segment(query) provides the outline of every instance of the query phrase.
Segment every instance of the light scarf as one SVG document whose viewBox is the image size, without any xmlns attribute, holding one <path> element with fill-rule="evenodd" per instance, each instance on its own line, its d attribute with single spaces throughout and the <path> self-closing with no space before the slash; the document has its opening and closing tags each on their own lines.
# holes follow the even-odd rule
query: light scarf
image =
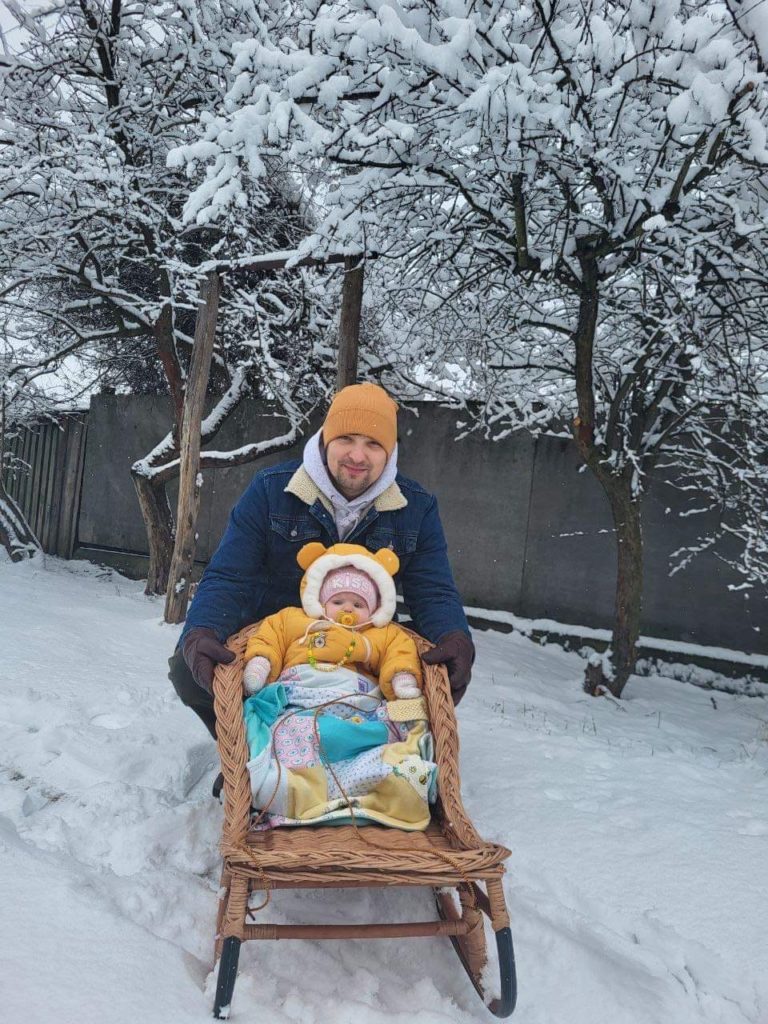
<svg viewBox="0 0 768 1024">
<path fill-rule="evenodd" d="M 303 465 L 305 470 L 316 485 L 331 503 L 340 541 L 348 537 L 373 503 L 395 480 L 397 472 L 397 444 L 394 448 L 379 479 L 361 495 L 351 500 L 342 495 L 334 485 L 322 456 L 321 442 L 322 428 L 306 442 L 303 454 Z"/>
</svg>

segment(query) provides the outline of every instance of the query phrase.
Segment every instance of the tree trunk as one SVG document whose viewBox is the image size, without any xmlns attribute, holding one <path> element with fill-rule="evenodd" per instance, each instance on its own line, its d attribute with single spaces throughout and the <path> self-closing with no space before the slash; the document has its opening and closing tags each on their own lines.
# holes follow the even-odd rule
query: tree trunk
<svg viewBox="0 0 768 1024">
<path fill-rule="evenodd" d="M 601 481 L 608 496 L 616 532 L 617 550 L 617 567 L 614 622 L 610 653 L 601 663 L 588 665 L 585 675 L 584 690 L 593 695 L 608 692 L 619 698 L 636 662 L 636 644 L 639 634 L 642 603 L 643 561 L 641 518 L 639 501 L 631 494 L 631 480 L 628 474 L 610 481 Z"/>
<path fill-rule="evenodd" d="M 359 342 L 364 276 L 364 265 L 360 257 L 346 257 L 341 302 L 337 367 L 337 390 L 357 382 Z"/>
<path fill-rule="evenodd" d="M 149 566 L 145 594 L 150 595 L 166 593 L 173 550 L 174 531 L 172 514 L 167 496 L 165 482 L 157 482 L 136 472 L 131 472 L 134 482 L 147 535 L 149 548 Z"/>
<path fill-rule="evenodd" d="M 186 615 L 196 543 L 196 530 L 199 507 L 200 487 L 200 472 L 201 424 L 213 350 L 220 291 L 219 273 L 211 272 L 201 285 L 192 354 L 185 394 L 181 435 L 179 492 L 177 511 L 177 528 L 166 596 L 165 621 L 171 623 L 181 623 Z"/>
<path fill-rule="evenodd" d="M 7 492 L 0 471 L 0 543 L 5 548 L 13 562 L 18 562 L 26 558 L 30 558 L 42 550 L 41 546 L 18 504 Z"/>
<path fill-rule="evenodd" d="M 598 319 L 599 297 L 599 277 L 597 260 L 586 239 L 578 250 L 581 273 L 579 316 L 575 335 L 575 378 L 578 412 L 572 423 L 573 436 L 581 457 L 603 487 L 609 501 L 616 531 L 617 549 L 617 570 L 612 645 L 607 658 L 592 660 L 585 671 L 584 690 L 593 695 L 609 692 L 619 697 L 634 667 L 641 612 L 643 561 L 640 507 L 632 491 L 632 470 L 627 471 L 618 476 L 611 473 L 606 465 L 607 450 L 595 442 L 595 420 L 596 416 L 593 372 L 593 352 Z"/>
</svg>

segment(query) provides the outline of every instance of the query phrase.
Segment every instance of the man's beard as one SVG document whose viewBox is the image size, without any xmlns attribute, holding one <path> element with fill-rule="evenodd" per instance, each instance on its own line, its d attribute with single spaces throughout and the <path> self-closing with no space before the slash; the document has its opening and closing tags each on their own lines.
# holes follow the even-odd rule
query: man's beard
<svg viewBox="0 0 768 1024">
<path fill-rule="evenodd" d="M 340 465 L 339 470 L 340 477 L 335 477 L 329 470 L 329 475 L 338 491 L 347 498 L 356 498 L 363 494 L 371 485 L 371 468 L 366 468 L 365 472 L 359 475 L 352 475 L 344 474 L 345 467 Z"/>
</svg>

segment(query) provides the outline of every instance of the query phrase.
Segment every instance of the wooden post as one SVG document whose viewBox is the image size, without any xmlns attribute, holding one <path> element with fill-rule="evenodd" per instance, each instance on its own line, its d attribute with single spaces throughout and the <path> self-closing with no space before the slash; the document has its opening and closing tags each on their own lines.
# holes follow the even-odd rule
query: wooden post
<svg viewBox="0 0 768 1024">
<path fill-rule="evenodd" d="M 337 372 L 337 390 L 357 382 L 358 356 L 364 273 L 364 265 L 362 257 L 345 257 L 344 264 L 345 270 L 341 301 L 341 308 L 339 324 L 339 338 Z"/>
<path fill-rule="evenodd" d="M 201 285 L 191 361 L 185 394 L 181 437 L 179 487 L 176 532 L 165 605 L 165 622 L 178 623 L 184 620 L 188 604 L 196 541 L 196 531 L 200 493 L 199 469 L 201 440 L 201 424 L 213 350 L 220 291 L 220 278 L 216 271 L 208 274 Z"/>
</svg>

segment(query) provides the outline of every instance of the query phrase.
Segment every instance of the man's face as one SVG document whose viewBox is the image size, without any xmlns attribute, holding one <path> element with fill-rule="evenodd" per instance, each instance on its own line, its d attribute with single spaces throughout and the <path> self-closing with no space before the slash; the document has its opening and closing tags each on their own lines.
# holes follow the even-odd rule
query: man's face
<svg viewBox="0 0 768 1024">
<path fill-rule="evenodd" d="M 376 482 L 381 476 L 388 460 L 387 452 L 377 441 L 365 435 L 357 434 L 341 435 L 331 441 L 326 448 L 328 470 L 338 489 L 345 497 L 351 500 L 359 496 Z"/>
</svg>

